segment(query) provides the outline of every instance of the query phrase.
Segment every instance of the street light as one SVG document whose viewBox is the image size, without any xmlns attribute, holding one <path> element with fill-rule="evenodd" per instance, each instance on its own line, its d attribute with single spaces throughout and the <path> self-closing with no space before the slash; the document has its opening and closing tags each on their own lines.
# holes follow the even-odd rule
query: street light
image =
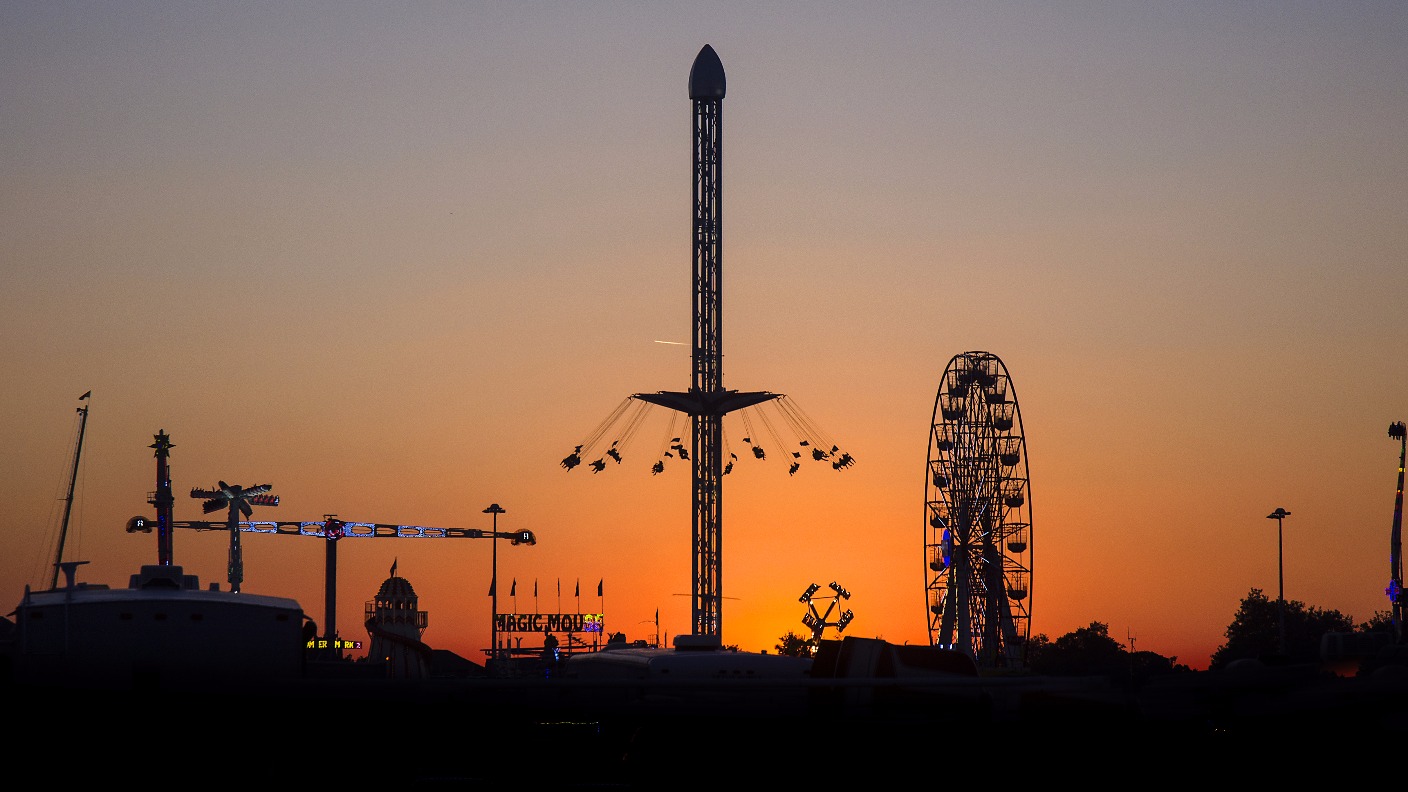
<svg viewBox="0 0 1408 792">
<path fill-rule="evenodd" d="M 1284 569 L 1283 564 L 1283 544 L 1282 521 L 1284 517 L 1289 516 L 1291 512 L 1279 507 L 1266 517 L 1276 520 L 1278 525 L 1278 614 L 1279 636 L 1279 650 L 1282 656 L 1286 654 L 1285 631 Z"/>
<path fill-rule="evenodd" d="M 493 503 L 482 512 L 493 515 L 493 543 L 491 589 L 492 596 L 491 613 L 491 644 L 490 659 L 496 659 L 498 653 L 497 630 L 497 544 L 498 540 L 497 523 L 497 516 L 506 512 L 499 504 Z"/>
<path fill-rule="evenodd" d="M 1395 640 L 1403 640 L 1403 570 L 1401 537 L 1403 496 L 1405 472 L 1405 461 L 1408 457 L 1408 428 L 1403 421 L 1391 423 L 1388 430 L 1388 437 L 1400 440 L 1400 454 L 1391 537 L 1390 559 L 1391 567 L 1391 579 L 1386 591 L 1390 600 Z"/>
</svg>

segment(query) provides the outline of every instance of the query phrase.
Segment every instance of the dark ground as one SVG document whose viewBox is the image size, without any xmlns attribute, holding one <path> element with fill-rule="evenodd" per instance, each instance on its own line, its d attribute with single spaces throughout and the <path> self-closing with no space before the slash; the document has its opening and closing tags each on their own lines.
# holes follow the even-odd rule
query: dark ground
<svg viewBox="0 0 1408 792">
<path fill-rule="evenodd" d="M 443 679 L 409 680 L 336 679 L 117 690 L 11 685 L 6 692 L 12 727 L 7 752 L 12 765 L 46 767 L 69 785 L 151 783 L 231 788 L 256 784 L 358 789 L 400 787 L 470 789 L 508 782 L 564 788 L 639 788 L 803 784 L 809 779 L 877 786 L 973 771 L 1053 779 L 1072 772 L 1101 777 L 1120 770 L 1138 771 L 1145 781 L 1207 780 L 1208 774 L 1296 778 L 1298 763 L 1357 756 L 1371 768 L 1376 759 L 1396 756 L 1408 735 L 1408 666 L 1359 677 L 1336 677 L 1308 665 L 1173 674 L 1133 686 L 1097 678 L 718 680 Z"/>
</svg>

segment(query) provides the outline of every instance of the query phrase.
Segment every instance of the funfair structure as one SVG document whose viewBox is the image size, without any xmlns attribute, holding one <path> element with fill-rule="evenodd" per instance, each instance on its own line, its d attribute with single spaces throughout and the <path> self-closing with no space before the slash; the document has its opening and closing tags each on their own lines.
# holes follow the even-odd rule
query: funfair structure
<svg viewBox="0 0 1408 792">
<path fill-rule="evenodd" d="M 1015 669 L 1025 665 L 1025 646 L 1030 630 L 1033 544 L 1026 443 L 1014 387 L 1005 365 L 997 356 L 980 350 L 955 354 L 944 371 L 935 401 L 926 472 L 924 546 L 930 643 L 955 650 L 971 657 L 980 669 Z"/>
<path fill-rule="evenodd" d="M 165 430 L 158 432 L 152 445 L 157 461 L 157 487 L 148 500 L 157 510 L 155 521 L 141 515 L 130 518 L 126 527 L 128 533 L 157 531 L 158 566 L 173 565 L 172 529 L 179 528 L 201 531 L 226 530 L 231 536 L 228 578 L 231 591 L 238 592 L 244 576 L 239 536 L 244 533 L 325 538 L 325 630 L 318 643 L 330 657 L 340 657 L 345 643 L 339 636 L 336 618 L 337 594 L 337 546 L 343 538 L 486 538 L 495 540 L 494 576 L 497 570 L 497 539 L 505 539 L 515 546 L 537 544 L 532 530 L 498 531 L 496 521 L 492 530 L 419 526 L 345 521 L 330 513 L 314 521 L 240 521 L 236 513 L 251 516 L 248 504 L 278 505 L 278 497 L 267 494 L 273 485 L 265 485 L 244 489 L 221 483 L 219 490 L 193 489 L 190 497 L 204 500 L 205 513 L 228 508 L 227 521 L 177 521 L 171 518 L 174 499 L 168 459 L 173 446 Z M 498 641 L 491 637 L 491 646 Z"/>
<path fill-rule="evenodd" d="M 675 636 L 676 647 L 715 648 L 722 646 L 723 560 L 723 476 L 730 472 L 737 455 L 727 452 L 723 416 L 770 402 L 778 405 L 789 427 L 801 438 L 793 457 L 829 462 L 836 471 L 852 466 L 854 459 L 825 437 L 783 394 L 764 391 L 738 391 L 725 388 L 723 379 L 722 152 L 722 106 L 726 91 L 725 73 L 718 54 L 707 44 L 698 53 L 690 71 L 688 89 L 693 108 L 692 327 L 692 383 L 688 391 L 662 391 L 634 394 L 591 436 L 561 462 L 568 471 L 579 465 L 608 427 L 624 415 L 628 404 L 659 405 L 689 417 L 693 429 L 689 449 L 677 436 L 666 455 L 692 461 L 691 590 L 691 634 Z M 612 443 L 601 458 L 589 463 L 594 472 L 602 471 L 607 456 L 619 463 L 622 445 L 638 425 L 642 411 L 634 412 L 626 422 L 626 434 Z M 750 430 L 744 439 L 758 460 L 766 455 Z M 663 459 L 655 464 L 654 473 L 663 472 Z M 796 473 L 801 461 L 790 464 L 789 473 Z M 749 413 L 743 412 L 746 427 Z"/>
</svg>

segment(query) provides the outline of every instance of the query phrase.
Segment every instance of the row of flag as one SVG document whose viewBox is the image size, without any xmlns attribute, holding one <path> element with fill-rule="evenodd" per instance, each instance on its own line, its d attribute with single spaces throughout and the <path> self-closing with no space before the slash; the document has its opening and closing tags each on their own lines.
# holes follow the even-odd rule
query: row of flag
<svg viewBox="0 0 1408 792">
<path fill-rule="evenodd" d="M 597 588 L 597 596 L 600 597 L 604 596 L 604 579 L 599 581 Z M 488 596 L 495 596 L 496 588 L 496 580 L 491 580 Z M 511 585 L 510 596 L 516 596 L 516 578 L 514 578 Z M 538 589 L 538 582 L 535 578 L 533 594 L 536 598 L 539 594 Z M 580 597 L 580 579 L 578 579 L 574 596 Z M 557 579 L 557 595 L 561 597 L 561 580 Z M 393 565 L 393 576 L 394 574 L 394 563 Z"/>
</svg>

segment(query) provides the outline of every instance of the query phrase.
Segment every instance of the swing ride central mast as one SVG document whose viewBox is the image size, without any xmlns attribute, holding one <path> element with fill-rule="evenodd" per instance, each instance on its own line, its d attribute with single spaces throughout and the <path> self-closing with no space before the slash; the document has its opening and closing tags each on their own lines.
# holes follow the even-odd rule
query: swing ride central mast
<svg viewBox="0 0 1408 792">
<path fill-rule="evenodd" d="M 693 319 L 692 384 L 689 392 L 634 393 L 634 398 L 689 414 L 693 426 L 692 521 L 692 633 L 722 644 L 722 535 L 723 415 L 779 397 L 780 393 L 727 391 L 722 384 L 722 106 L 726 85 L 722 63 L 711 46 L 703 46 L 692 66 L 689 79 L 689 92 L 694 111 L 693 194 Z"/>
</svg>

